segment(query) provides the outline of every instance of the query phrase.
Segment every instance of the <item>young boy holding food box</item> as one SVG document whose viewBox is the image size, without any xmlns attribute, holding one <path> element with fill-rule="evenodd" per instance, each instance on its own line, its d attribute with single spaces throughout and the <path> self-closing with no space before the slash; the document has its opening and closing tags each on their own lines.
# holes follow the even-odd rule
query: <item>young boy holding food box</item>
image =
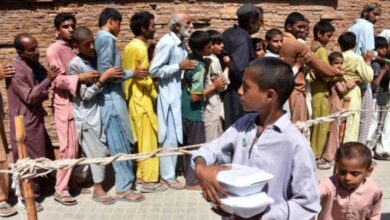
<svg viewBox="0 0 390 220">
<path fill-rule="evenodd" d="M 220 165 L 233 163 L 261 169 L 275 176 L 263 189 L 275 202 L 263 212 L 259 214 L 258 219 L 311 219 L 320 211 L 319 194 L 317 189 L 316 170 L 315 160 L 309 144 L 301 133 L 291 122 L 288 116 L 281 108 L 290 95 L 294 88 L 294 76 L 290 66 L 283 60 L 271 57 L 263 57 L 252 61 L 245 70 L 242 85 L 238 92 L 242 106 L 246 112 L 256 112 L 246 114 L 228 129 L 218 138 L 211 142 L 204 145 L 192 155 L 195 166 L 195 174 L 203 191 L 204 198 L 222 207 L 221 198 L 228 195 L 217 181 L 217 173 L 230 167 Z"/>
</svg>

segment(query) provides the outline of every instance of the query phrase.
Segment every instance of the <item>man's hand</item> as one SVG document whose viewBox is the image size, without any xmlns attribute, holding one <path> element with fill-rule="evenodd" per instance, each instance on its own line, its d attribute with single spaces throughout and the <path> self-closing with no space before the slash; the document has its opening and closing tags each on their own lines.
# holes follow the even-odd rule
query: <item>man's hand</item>
<svg viewBox="0 0 390 220">
<path fill-rule="evenodd" d="M 196 60 L 190 60 L 186 59 L 184 60 L 179 64 L 179 68 L 182 70 L 191 70 L 195 68 L 198 63 Z"/>
<path fill-rule="evenodd" d="M 228 195 L 227 194 L 220 185 L 218 181 L 217 180 L 217 175 L 220 171 L 225 170 L 231 169 L 231 167 L 225 166 L 207 166 L 203 158 L 199 157 L 197 157 L 195 163 L 196 163 L 195 170 L 195 175 L 202 189 L 204 198 L 208 201 L 210 201 L 220 206 L 222 206 L 222 204 L 220 200 L 220 197 L 224 197 Z"/>
<path fill-rule="evenodd" d="M 79 77 L 79 82 L 83 82 L 88 83 L 95 82 L 100 76 L 100 74 L 96 71 L 91 71 L 89 72 L 85 72 L 80 74 Z"/>
<path fill-rule="evenodd" d="M 134 77 L 138 79 L 143 79 L 147 77 L 148 75 L 148 69 L 142 68 L 141 68 L 138 64 L 134 71 Z"/>
<path fill-rule="evenodd" d="M 47 72 L 47 76 L 46 77 L 49 81 L 53 81 L 60 73 L 61 75 L 61 70 L 57 67 L 53 65 L 54 66 L 50 66 L 50 68 Z"/>
<path fill-rule="evenodd" d="M 11 64 L 7 63 L 3 64 L 5 65 L 0 65 L 0 79 L 7 78 L 12 78 L 14 76 L 15 72 L 15 70 Z"/>
<path fill-rule="evenodd" d="M 123 71 L 122 67 L 112 67 L 108 69 L 100 76 L 99 81 L 102 83 L 106 82 L 108 79 L 115 78 L 123 78 Z"/>
</svg>

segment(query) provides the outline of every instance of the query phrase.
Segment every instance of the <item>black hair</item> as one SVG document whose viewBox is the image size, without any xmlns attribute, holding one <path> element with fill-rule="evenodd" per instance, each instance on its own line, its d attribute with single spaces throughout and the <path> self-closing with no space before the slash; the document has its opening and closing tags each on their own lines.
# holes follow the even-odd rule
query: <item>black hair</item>
<svg viewBox="0 0 390 220">
<path fill-rule="evenodd" d="M 152 19 L 154 19 L 154 15 L 149 12 L 145 11 L 141 11 L 134 14 L 130 19 L 130 28 L 133 33 L 135 36 L 139 36 L 141 34 L 141 30 L 142 28 L 147 29 L 149 28 L 151 18 Z"/>
<path fill-rule="evenodd" d="M 195 50 L 202 50 L 211 42 L 211 38 L 209 34 L 205 31 L 194 31 L 189 38 L 188 43 L 191 50 L 191 51 L 195 53 Z"/>
<path fill-rule="evenodd" d="M 308 21 L 304 16 L 304 15 L 298 12 L 293 12 L 289 14 L 286 19 L 285 22 L 284 26 L 285 30 L 287 30 L 287 26 L 289 25 L 293 25 L 300 21 Z"/>
<path fill-rule="evenodd" d="M 59 28 L 60 27 L 62 22 L 69 20 L 73 20 L 73 21 L 76 25 L 76 20 L 75 16 L 71 13 L 65 12 L 61 13 L 60 13 L 55 16 L 54 23 L 55 28 Z"/>
<path fill-rule="evenodd" d="M 19 33 L 21 34 L 17 34 L 14 39 L 13 45 L 17 52 L 19 55 L 19 53 L 24 51 L 24 49 L 22 41 L 24 38 L 28 38 L 32 39 L 34 38 L 31 34 L 27 33 Z"/>
<path fill-rule="evenodd" d="M 375 49 L 386 47 L 387 48 L 389 43 L 388 42 L 386 38 L 385 37 L 377 36 L 379 37 L 375 37 Z"/>
<path fill-rule="evenodd" d="M 263 16 L 263 9 L 260 7 L 255 7 L 258 9 L 256 13 L 255 13 L 250 16 L 244 16 L 238 17 L 238 22 L 239 26 L 245 29 L 247 29 L 249 26 L 251 21 L 256 20 L 260 17 Z"/>
<path fill-rule="evenodd" d="M 93 36 L 93 34 L 91 30 L 86 27 L 78 27 L 80 28 L 76 28 L 74 32 L 72 34 L 72 38 L 73 42 L 77 44 L 81 43 L 82 38 L 89 36 Z"/>
<path fill-rule="evenodd" d="M 324 34 L 330 32 L 335 32 L 335 28 L 331 23 L 331 22 L 325 20 L 321 20 L 314 26 L 313 30 L 313 34 L 315 39 L 317 38 L 317 34 Z"/>
<path fill-rule="evenodd" d="M 282 35 L 282 33 L 279 29 L 275 28 L 271 28 L 273 29 L 268 30 L 265 35 L 265 39 L 268 41 L 270 41 L 274 36 L 278 35 Z"/>
<path fill-rule="evenodd" d="M 257 51 L 257 49 L 259 46 L 263 48 L 264 52 L 266 49 L 266 44 L 264 40 L 260 38 L 252 38 L 251 41 L 252 39 L 252 44 L 255 51 Z"/>
<path fill-rule="evenodd" d="M 223 42 L 222 38 L 222 34 L 218 31 L 214 30 L 207 30 L 207 32 L 209 35 L 211 39 L 213 45 L 214 44 L 219 44 Z"/>
<path fill-rule="evenodd" d="M 98 23 L 99 27 L 101 27 L 105 25 L 108 21 L 110 19 L 112 19 L 116 21 L 122 21 L 122 17 L 118 10 L 111 8 L 105 8 L 101 13 L 99 16 L 99 20 Z"/>
<path fill-rule="evenodd" d="M 247 68 L 250 69 L 255 69 L 257 74 L 256 79 L 254 79 L 257 83 L 260 89 L 263 90 L 273 89 L 277 93 L 278 97 L 278 102 L 280 109 L 282 107 L 289 97 L 294 89 L 294 75 L 292 71 L 291 66 L 283 60 L 279 58 L 271 57 L 260 57 L 250 62 Z"/>
<path fill-rule="evenodd" d="M 337 153 L 336 151 L 335 162 L 336 164 L 340 163 L 343 159 L 358 159 L 363 161 L 364 162 L 367 169 L 371 167 L 372 163 L 372 155 L 370 149 L 365 145 L 358 142 L 347 142 L 338 148 Z"/>
<path fill-rule="evenodd" d="M 335 51 L 331 53 L 330 53 L 328 57 L 329 64 L 330 63 L 331 63 L 337 59 L 340 58 L 344 59 L 343 58 L 343 56 L 341 52 Z"/>
<path fill-rule="evenodd" d="M 339 44 L 342 51 L 344 51 L 352 49 L 356 46 L 356 35 L 352 32 L 345 32 L 341 34 L 338 39 L 338 44 Z"/>
</svg>

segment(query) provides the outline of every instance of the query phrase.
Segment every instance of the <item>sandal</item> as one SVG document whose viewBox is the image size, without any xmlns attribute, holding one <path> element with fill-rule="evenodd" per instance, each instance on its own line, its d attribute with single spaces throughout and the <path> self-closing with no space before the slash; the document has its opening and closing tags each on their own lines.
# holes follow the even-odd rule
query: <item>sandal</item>
<svg viewBox="0 0 390 220">
<path fill-rule="evenodd" d="M 141 192 L 144 193 L 153 193 L 166 191 L 168 188 L 169 187 L 165 184 L 161 183 L 146 183 L 142 184 Z"/>
<path fill-rule="evenodd" d="M 13 215 L 17 213 L 17 210 L 10 206 L 10 204 L 6 202 L 4 202 L 0 204 L 0 217 L 8 217 Z"/>
<path fill-rule="evenodd" d="M 63 196 L 56 194 L 54 196 L 54 200 L 62 204 L 63 205 L 68 206 L 72 206 L 77 204 L 77 200 L 71 196 L 67 195 L 68 196 Z"/>
<path fill-rule="evenodd" d="M 175 190 L 181 190 L 185 188 L 185 184 L 180 182 L 176 180 L 170 181 L 163 180 L 161 179 L 162 182 L 168 185 L 169 188 Z"/>
<path fill-rule="evenodd" d="M 376 153 L 375 151 L 374 155 L 374 159 L 379 160 L 381 160 L 390 161 L 390 157 L 389 154 L 385 153 Z"/>
<path fill-rule="evenodd" d="M 331 164 L 324 159 L 322 158 L 316 161 L 317 167 L 318 169 L 322 170 L 326 170 L 331 168 Z"/>
<path fill-rule="evenodd" d="M 108 205 L 112 204 L 116 202 L 115 198 L 106 194 L 107 195 L 105 195 L 98 197 L 92 196 L 92 200 L 103 205 Z"/>
<path fill-rule="evenodd" d="M 118 196 L 118 194 L 117 193 L 116 199 L 117 201 L 132 202 L 140 202 L 144 200 L 145 198 L 145 196 L 141 193 L 132 190 L 128 190 L 127 192 L 123 194 Z"/>
</svg>

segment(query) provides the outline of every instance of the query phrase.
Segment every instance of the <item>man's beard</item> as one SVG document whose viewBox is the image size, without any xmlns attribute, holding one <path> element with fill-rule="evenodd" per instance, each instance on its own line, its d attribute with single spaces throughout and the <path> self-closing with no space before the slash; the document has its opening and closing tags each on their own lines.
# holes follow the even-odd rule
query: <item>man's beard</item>
<svg viewBox="0 0 390 220">
<path fill-rule="evenodd" d="M 183 27 L 181 27 L 179 33 L 182 38 L 186 38 L 190 37 L 191 31 L 190 29 L 187 29 Z"/>
</svg>

